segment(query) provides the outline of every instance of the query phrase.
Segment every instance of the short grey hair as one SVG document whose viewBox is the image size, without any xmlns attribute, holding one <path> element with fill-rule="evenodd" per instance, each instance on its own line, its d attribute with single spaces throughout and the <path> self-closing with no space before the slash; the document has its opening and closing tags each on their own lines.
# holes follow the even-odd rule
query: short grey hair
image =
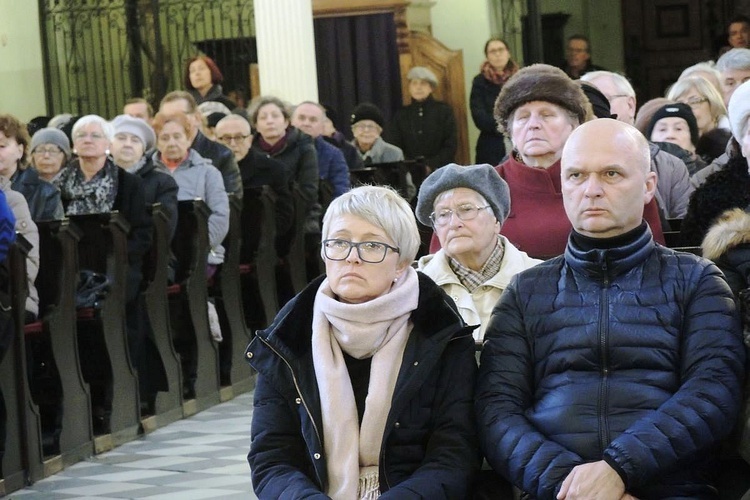
<svg viewBox="0 0 750 500">
<path fill-rule="evenodd" d="M 635 97 L 636 94 L 629 80 L 624 76 L 618 73 L 602 70 L 589 72 L 581 76 L 580 80 L 588 82 L 595 85 L 594 80 L 601 78 L 610 78 L 618 93 L 631 97 Z"/>
<path fill-rule="evenodd" d="M 109 121 L 98 115 L 86 115 L 78 119 L 72 127 L 71 136 L 75 141 L 76 133 L 84 127 L 91 124 L 95 124 L 99 125 L 103 133 L 109 142 L 112 142 L 115 134 L 114 127 Z"/>
<path fill-rule="evenodd" d="M 329 206 L 323 218 L 322 233 L 322 241 L 328 238 L 332 221 L 337 218 L 344 215 L 351 215 L 362 218 L 369 223 L 382 229 L 388 237 L 392 239 L 400 250 L 399 265 L 410 265 L 416 257 L 421 241 L 414 213 L 409 203 L 390 187 L 364 185 L 354 188 L 334 199 Z M 324 251 L 321 247 L 321 257 L 325 258 Z"/>
<path fill-rule="evenodd" d="M 734 48 L 723 54 L 718 60 L 716 64 L 716 68 L 721 74 L 729 70 L 750 70 L 750 49 L 744 48 Z"/>
</svg>

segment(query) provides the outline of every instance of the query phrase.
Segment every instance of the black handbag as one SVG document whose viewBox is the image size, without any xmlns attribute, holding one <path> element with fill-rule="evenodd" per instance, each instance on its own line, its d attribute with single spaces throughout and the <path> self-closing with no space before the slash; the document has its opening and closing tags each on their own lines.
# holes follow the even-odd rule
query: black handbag
<svg viewBox="0 0 750 500">
<path fill-rule="evenodd" d="M 107 276 L 90 270 L 80 270 L 76 294 L 76 308 L 91 308 L 100 309 L 102 300 L 105 298 L 110 288 L 110 281 Z"/>
</svg>

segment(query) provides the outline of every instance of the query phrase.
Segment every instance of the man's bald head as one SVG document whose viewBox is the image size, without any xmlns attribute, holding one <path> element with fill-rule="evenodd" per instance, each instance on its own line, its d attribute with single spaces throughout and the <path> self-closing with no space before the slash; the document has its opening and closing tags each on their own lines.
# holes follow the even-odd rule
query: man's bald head
<svg viewBox="0 0 750 500">
<path fill-rule="evenodd" d="M 617 236 L 638 227 L 642 221 L 644 206 L 653 198 L 656 188 L 656 174 L 650 171 L 650 153 L 648 143 L 643 135 L 631 125 L 612 119 L 596 119 L 583 124 L 573 131 L 563 149 L 561 161 L 561 183 L 565 210 L 575 230 L 589 237 L 606 238 Z"/>
</svg>

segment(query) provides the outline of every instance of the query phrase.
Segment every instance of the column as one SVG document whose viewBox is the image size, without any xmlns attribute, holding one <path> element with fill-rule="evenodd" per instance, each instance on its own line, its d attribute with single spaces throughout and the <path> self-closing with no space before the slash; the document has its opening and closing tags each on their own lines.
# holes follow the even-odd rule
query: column
<svg viewBox="0 0 750 500">
<path fill-rule="evenodd" d="M 293 104 L 306 100 L 318 101 L 317 75 L 311 0 L 255 0 L 254 9 L 261 95 L 273 95 Z"/>
</svg>

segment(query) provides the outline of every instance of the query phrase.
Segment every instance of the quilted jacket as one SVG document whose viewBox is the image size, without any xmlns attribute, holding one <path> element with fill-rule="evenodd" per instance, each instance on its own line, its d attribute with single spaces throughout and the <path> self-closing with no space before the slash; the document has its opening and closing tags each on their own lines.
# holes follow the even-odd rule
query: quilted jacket
<svg viewBox="0 0 750 500">
<path fill-rule="evenodd" d="M 654 243 L 648 229 L 629 244 L 614 249 L 582 251 L 571 237 L 564 255 L 545 262 L 518 275 L 503 294 L 491 317 L 481 358 L 476 403 L 482 449 L 493 468 L 536 499 L 553 499 L 571 469 L 582 463 L 604 460 L 622 477 L 627 491 L 638 498 L 717 498 L 713 483 L 719 441 L 730 432 L 739 412 L 745 355 L 732 293 L 715 265 L 694 255 L 677 252 Z"/>
<path fill-rule="evenodd" d="M 476 374 L 473 337 L 450 300 L 440 288 L 424 275 L 419 274 L 419 302 L 411 317 L 414 326 L 407 343 L 383 437 L 379 471 L 381 499 L 470 499 L 469 491 L 479 466 L 479 454 L 473 415 L 473 390 Z M 285 306 L 268 329 L 258 332 L 246 350 L 246 358 L 258 372 L 254 401 L 251 450 L 248 456 L 256 495 L 261 499 L 324 499 L 327 479 L 319 394 L 314 372 L 311 345 L 312 314 L 315 295 L 323 277 L 316 280 Z"/>
</svg>

